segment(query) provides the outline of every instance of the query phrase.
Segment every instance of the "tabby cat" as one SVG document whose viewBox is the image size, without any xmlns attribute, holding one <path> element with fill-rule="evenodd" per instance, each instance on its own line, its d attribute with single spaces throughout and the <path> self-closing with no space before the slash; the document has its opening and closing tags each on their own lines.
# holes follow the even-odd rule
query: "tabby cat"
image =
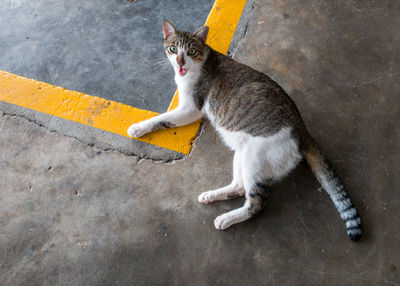
<svg viewBox="0 0 400 286">
<path fill-rule="evenodd" d="M 214 50 L 206 44 L 209 27 L 204 26 L 192 33 L 179 31 L 168 21 L 163 21 L 164 46 L 167 56 L 175 71 L 175 79 L 179 93 L 179 106 L 173 110 L 128 127 L 128 134 L 133 137 L 140 137 L 147 133 L 160 129 L 190 124 L 206 116 L 222 137 L 225 143 L 234 151 L 233 168 L 233 180 L 228 186 L 202 193 L 198 198 L 199 202 L 207 204 L 215 201 L 228 199 L 245 195 L 245 202 L 242 207 L 220 215 L 215 219 L 214 224 L 217 229 L 225 229 L 237 223 L 245 221 L 261 211 L 271 185 L 288 175 L 298 164 L 304 156 L 313 172 L 332 200 L 347 228 L 347 233 L 351 240 L 357 241 L 362 233 L 361 220 L 353 204 L 336 174 L 320 151 L 307 130 L 294 103 L 280 86 L 266 75 L 234 60 Z"/>
</svg>

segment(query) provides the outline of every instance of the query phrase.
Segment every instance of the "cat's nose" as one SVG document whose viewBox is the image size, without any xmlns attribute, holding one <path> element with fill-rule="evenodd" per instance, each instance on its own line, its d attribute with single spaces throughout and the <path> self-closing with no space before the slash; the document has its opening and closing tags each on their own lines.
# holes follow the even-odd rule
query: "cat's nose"
<svg viewBox="0 0 400 286">
<path fill-rule="evenodd" d="M 185 63 L 183 53 L 182 53 L 178 55 L 176 59 L 179 66 L 182 67 Z"/>
</svg>

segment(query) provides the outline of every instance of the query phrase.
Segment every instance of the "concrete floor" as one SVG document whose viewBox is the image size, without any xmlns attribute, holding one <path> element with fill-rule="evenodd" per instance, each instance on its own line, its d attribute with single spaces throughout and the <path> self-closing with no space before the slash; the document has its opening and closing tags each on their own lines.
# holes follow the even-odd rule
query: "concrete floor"
<svg viewBox="0 0 400 286">
<path fill-rule="evenodd" d="M 400 285 L 400 197 L 399 190 L 400 92 L 400 40 L 396 27 L 400 26 L 400 4 L 389 1 L 295 1 L 249 0 L 231 51 L 236 59 L 264 72 L 277 81 L 295 100 L 311 132 L 327 154 L 357 206 L 363 220 L 364 234 L 360 242 L 353 243 L 347 238 L 344 226 L 328 197 L 321 190 L 306 164 L 302 164 L 291 176 L 273 187 L 266 209 L 261 216 L 224 231 L 215 230 L 212 223 L 215 216 L 241 205 L 244 200 L 238 199 L 204 206 L 197 203 L 197 195 L 204 191 L 229 183 L 231 176 L 231 154 L 206 121 L 190 157 L 171 163 L 156 162 L 91 146 L 58 132 L 53 132 L 7 110 L 7 105 L 1 105 L 0 123 L 0 285 L 350 285 Z M 127 5 L 121 0 L 114 5 Z M 191 22 L 181 24 L 189 27 Z"/>
</svg>

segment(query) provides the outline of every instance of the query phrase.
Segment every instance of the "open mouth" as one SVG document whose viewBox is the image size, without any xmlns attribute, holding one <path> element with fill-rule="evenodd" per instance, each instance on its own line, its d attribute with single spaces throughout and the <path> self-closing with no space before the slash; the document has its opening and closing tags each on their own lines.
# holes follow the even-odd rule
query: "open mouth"
<svg viewBox="0 0 400 286">
<path fill-rule="evenodd" d="M 179 73 L 182 77 L 183 76 L 187 73 L 187 69 L 184 68 L 180 66 L 179 69 Z"/>
</svg>

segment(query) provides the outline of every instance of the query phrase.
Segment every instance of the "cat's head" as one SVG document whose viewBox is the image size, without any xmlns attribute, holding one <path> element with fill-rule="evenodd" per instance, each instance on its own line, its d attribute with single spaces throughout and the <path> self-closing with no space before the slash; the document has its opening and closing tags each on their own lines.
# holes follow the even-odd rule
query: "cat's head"
<svg viewBox="0 0 400 286">
<path fill-rule="evenodd" d="M 193 33 L 178 31 L 169 21 L 163 20 L 164 47 L 168 58 L 174 68 L 176 74 L 180 76 L 185 76 L 196 71 L 200 70 L 202 64 L 207 54 L 206 38 L 207 38 L 209 28 L 205 25 Z"/>
</svg>

